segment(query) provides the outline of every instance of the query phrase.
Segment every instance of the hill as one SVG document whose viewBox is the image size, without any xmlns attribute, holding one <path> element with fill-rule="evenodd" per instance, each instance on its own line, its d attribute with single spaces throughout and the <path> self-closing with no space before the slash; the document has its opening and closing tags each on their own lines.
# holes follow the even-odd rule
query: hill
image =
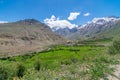
<svg viewBox="0 0 120 80">
<path fill-rule="evenodd" d="M 8 23 L 1 23 L 0 26 L 0 55 L 6 56 L 10 55 L 9 56 L 22 54 L 26 53 L 30 53 L 31 52 L 43 50 L 46 47 L 52 45 L 60 44 L 65 42 L 65 40 L 61 37 L 52 32 L 50 28 L 46 25 L 34 19 L 24 19 L 26 20 L 21 20 L 16 22 Z"/>
<path fill-rule="evenodd" d="M 112 39 L 117 38 L 119 38 L 120 36 L 119 31 L 120 33 L 120 24 L 119 24 L 117 25 L 116 25 L 112 28 L 104 31 L 98 34 L 93 37 L 94 38 L 98 39 L 99 38 L 114 38 Z"/>
</svg>

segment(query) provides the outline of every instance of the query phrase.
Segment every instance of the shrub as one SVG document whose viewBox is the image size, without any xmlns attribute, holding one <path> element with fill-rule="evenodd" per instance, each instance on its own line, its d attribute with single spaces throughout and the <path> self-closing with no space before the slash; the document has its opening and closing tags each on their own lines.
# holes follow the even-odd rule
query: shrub
<svg viewBox="0 0 120 80">
<path fill-rule="evenodd" d="M 11 58 L 8 58 L 9 61 L 16 61 L 14 57 L 9 57 Z"/>
<path fill-rule="evenodd" d="M 19 64 L 17 68 L 17 72 L 16 75 L 20 78 L 21 76 L 22 78 L 25 72 L 25 66 L 21 64 Z"/>
<path fill-rule="evenodd" d="M 75 63 L 78 61 L 76 58 L 72 58 L 71 60 L 74 64 Z"/>
<path fill-rule="evenodd" d="M 120 40 L 115 40 L 112 45 L 111 47 L 110 45 L 108 52 L 111 54 L 120 54 Z"/>
<path fill-rule="evenodd" d="M 91 73 L 91 79 L 89 80 L 98 80 L 103 79 L 104 80 L 108 80 L 107 77 L 107 75 L 111 75 L 113 71 L 113 68 L 107 67 L 109 66 L 104 64 L 98 63 L 93 64 L 95 65 L 90 65 L 89 70 L 90 75 Z"/>
<path fill-rule="evenodd" d="M 92 61 L 96 62 L 101 63 L 114 64 L 119 64 L 119 61 L 117 59 L 113 58 L 105 57 L 106 56 L 102 56 Z"/>
<path fill-rule="evenodd" d="M 1 66 L 0 67 L 0 80 L 7 80 L 8 76 L 8 75 L 5 69 Z"/>
<path fill-rule="evenodd" d="M 35 70 L 39 71 L 41 66 L 40 61 L 36 61 L 35 65 L 34 66 Z"/>
<path fill-rule="evenodd" d="M 60 62 L 62 63 L 60 64 L 64 65 L 68 65 L 72 64 L 72 61 L 70 60 L 65 60 Z"/>
</svg>

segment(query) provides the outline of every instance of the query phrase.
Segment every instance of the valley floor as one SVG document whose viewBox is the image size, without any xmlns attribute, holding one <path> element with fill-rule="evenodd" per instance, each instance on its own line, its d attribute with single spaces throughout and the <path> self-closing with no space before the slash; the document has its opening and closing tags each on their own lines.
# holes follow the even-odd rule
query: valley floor
<svg viewBox="0 0 120 80">
<path fill-rule="evenodd" d="M 106 46 L 97 45 L 93 44 L 95 45 L 73 45 L 65 46 L 61 45 L 57 46 L 54 46 L 48 49 L 38 53 L 35 53 L 27 55 L 18 56 L 14 57 L 2 58 L 0 60 L 0 64 L 7 72 L 7 74 L 8 80 L 119 80 L 120 76 L 120 70 L 119 72 L 120 66 L 119 62 L 120 56 L 119 54 L 115 55 L 111 55 L 107 53 L 108 47 Z M 22 65 L 25 67 L 25 71 L 23 76 L 18 78 L 17 75 L 18 65 Z M 40 70 L 36 70 L 36 67 L 35 69 L 36 62 L 40 62 L 39 63 Z M 0 74 L 2 74 L 1 72 Z"/>
</svg>

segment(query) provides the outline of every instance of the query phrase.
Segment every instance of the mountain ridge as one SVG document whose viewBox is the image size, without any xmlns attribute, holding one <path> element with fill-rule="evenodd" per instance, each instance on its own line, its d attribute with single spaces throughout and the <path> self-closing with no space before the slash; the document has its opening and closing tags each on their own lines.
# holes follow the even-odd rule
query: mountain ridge
<svg viewBox="0 0 120 80">
<path fill-rule="evenodd" d="M 84 39 L 82 40 L 90 38 L 97 36 L 97 34 L 99 34 L 107 30 L 107 29 L 111 29 L 117 26 L 120 22 L 120 18 L 115 16 L 107 16 L 109 17 L 94 18 L 93 19 L 93 20 L 83 25 L 81 25 L 72 29 L 68 29 L 70 28 L 56 30 L 55 32 L 69 39 Z"/>
<path fill-rule="evenodd" d="M 58 35 L 52 32 L 50 28 L 48 27 L 50 26 L 45 25 L 45 24 L 38 21 L 34 19 L 24 19 L 26 20 L 15 21 L 17 22 L 5 23 L 1 23 L 0 26 L 0 55 L 5 55 L 3 56 L 8 55 L 10 56 L 15 55 L 19 55 L 24 54 L 29 52 L 40 51 L 44 49 L 46 47 L 52 45 L 61 44 L 65 42 L 65 39 Z"/>
</svg>

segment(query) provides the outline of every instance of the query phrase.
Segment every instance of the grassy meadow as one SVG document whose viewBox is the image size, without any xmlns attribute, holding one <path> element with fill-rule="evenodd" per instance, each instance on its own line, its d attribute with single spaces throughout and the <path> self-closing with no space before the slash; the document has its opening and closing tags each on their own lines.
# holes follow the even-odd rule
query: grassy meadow
<svg viewBox="0 0 120 80">
<path fill-rule="evenodd" d="M 107 44 L 111 42 L 111 40 L 96 40 L 98 41 L 85 42 L 85 44 L 79 45 L 59 45 L 51 47 L 41 52 L 35 52 L 35 53 L 18 56 L 13 57 L 1 58 L 0 61 L 0 73 L 1 71 L 0 77 L 6 75 L 7 78 L 1 78 L 4 80 L 98 80 L 102 79 L 104 80 L 108 80 L 108 77 L 106 76 L 110 75 L 114 76 L 113 71 L 114 73 L 114 68 L 109 67 L 112 65 L 118 65 L 120 56 L 119 54 L 114 55 L 110 54 L 108 54 L 108 46 L 104 45 L 98 45 L 105 42 Z M 20 75 L 20 76 L 18 75 L 19 73 Z M 4 73 L 6 74 L 1 74 Z M 98 42 L 99 44 L 97 44 Z M 17 66 L 21 66 L 19 67 Z M 22 66 L 22 69 L 21 67 Z"/>
</svg>

